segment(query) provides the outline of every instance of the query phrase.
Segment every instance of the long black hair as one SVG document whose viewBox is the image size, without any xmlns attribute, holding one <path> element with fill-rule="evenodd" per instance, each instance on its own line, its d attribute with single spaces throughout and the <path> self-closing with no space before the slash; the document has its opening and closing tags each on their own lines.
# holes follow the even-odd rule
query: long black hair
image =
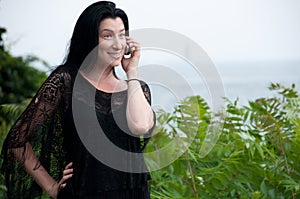
<svg viewBox="0 0 300 199">
<path fill-rule="evenodd" d="M 98 45 L 99 37 L 99 26 L 101 21 L 107 18 L 111 18 L 115 19 L 116 17 L 120 17 L 123 21 L 126 33 L 127 35 L 129 30 L 128 17 L 124 11 L 116 7 L 115 3 L 108 1 L 101 1 L 94 3 L 86 8 L 79 17 L 74 28 L 73 35 L 72 35 L 69 47 L 69 51 L 65 59 L 64 64 L 74 67 L 78 69 L 88 54 Z"/>
</svg>

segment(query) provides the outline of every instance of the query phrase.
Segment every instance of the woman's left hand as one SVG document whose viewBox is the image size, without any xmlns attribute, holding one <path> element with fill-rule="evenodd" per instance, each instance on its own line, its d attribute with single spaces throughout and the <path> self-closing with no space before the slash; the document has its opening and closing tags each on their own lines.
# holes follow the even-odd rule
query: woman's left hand
<svg viewBox="0 0 300 199">
<path fill-rule="evenodd" d="M 73 174 L 73 170 L 72 166 L 73 164 L 71 161 L 65 168 L 63 172 L 63 176 L 59 182 L 55 182 L 51 187 L 51 188 L 46 190 L 47 194 L 52 198 L 56 199 L 58 195 L 59 192 L 66 187 L 67 183 L 67 182 L 71 177 L 72 179 Z"/>
<path fill-rule="evenodd" d="M 72 179 L 73 173 L 73 167 L 72 169 L 73 164 L 71 161 L 65 168 L 63 172 L 63 176 L 59 182 L 58 183 L 58 192 L 62 189 L 64 189 L 65 188 L 67 184 L 67 179 L 68 181 L 71 177 Z"/>
<path fill-rule="evenodd" d="M 139 62 L 140 56 L 140 44 L 136 41 L 130 37 L 126 37 L 126 44 L 127 42 L 130 46 L 130 54 L 128 58 L 125 58 L 125 56 L 122 60 L 122 67 L 124 71 L 128 74 L 128 72 L 135 71 L 137 70 Z"/>
</svg>

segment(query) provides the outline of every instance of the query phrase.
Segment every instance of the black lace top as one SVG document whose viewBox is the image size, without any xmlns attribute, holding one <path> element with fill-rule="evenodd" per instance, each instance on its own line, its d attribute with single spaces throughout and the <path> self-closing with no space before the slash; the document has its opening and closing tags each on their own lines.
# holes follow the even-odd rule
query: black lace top
<svg viewBox="0 0 300 199">
<path fill-rule="evenodd" d="M 95 89 L 87 80 L 67 66 L 61 66 L 54 70 L 41 87 L 27 108 L 11 129 L 4 143 L 2 153 L 4 160 L 2 168 L 5 175 L 9 198 L 32 198 L 41 195 L 41 190 L 33 180 L 24 170 L 22 164 L 17 162 L 13 157 L 11 149 L 16 148 L 26 148 L 26 142 L 30 143 L 41 163 L 54 179 L 58 180 L 61 178 L 63 169 L 69 162 L 73 162 L 74 174 L 67 184 L 66 188 L 59 193 L 59 198 L 148 198 L 147 182 L 150 178 L 143 157 L 142 152 L 148 141 L 149 137 L 142 138 L 134 136 L 129 131 L 126 120 L 127 90 L 114 93 L 108 93 Z M 150 88 L 141 80 L 141 86 L 147 101 L 151 103 Z M 107 148 L 103 140 L 107 141 L 124 153 L 114 153 L 114 148 Z M 24 160 L 27 154 L 21 149 Z M 97 122 L 93 122 L 95 117 Z M 94 100 L 92 104 L 90 99 Z M 152 128 L 148 133 L 152 132 Z"/>
</svg>

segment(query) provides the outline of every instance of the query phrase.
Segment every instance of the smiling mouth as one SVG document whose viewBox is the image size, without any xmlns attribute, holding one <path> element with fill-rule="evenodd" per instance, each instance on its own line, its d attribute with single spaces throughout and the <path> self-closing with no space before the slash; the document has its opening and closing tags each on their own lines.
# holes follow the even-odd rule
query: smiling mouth
<svg viewBox="0 0 300 199">
<path fill-rule="evenodd" d="M 110 56 L 116 59 L 120 58 L 121 57 L 121 53 L 109 53 Z"/>
</svg>

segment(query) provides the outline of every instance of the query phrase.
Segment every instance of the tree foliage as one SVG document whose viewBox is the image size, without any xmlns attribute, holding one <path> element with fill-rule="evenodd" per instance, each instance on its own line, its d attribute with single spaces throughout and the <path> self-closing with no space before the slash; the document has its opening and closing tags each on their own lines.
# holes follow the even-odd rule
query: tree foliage
<svg viewBox="0 0 300 199">
<path fill-rule="evenodd" d="M 14 122 L 21 112 L 29 99 L 31 99 L 47 76 L 45 72 L 40 71 L 32 66 L 33 62 L 41 62 L 43 65 L 48 66 L 45 62 L 35 56 L 28 56 L 24 57 L 18 56 L 13 56 L 6 48 L 3 43 L 1 39 L 0 58 L 1 62 L 0 63 L 0 123 L 1 133 L 5 135 L 7 129 L 6 126 Z M 5 31 L 6 30 L 2 28 L 0 32 L 0 39 Z"/>
<path fill-rule="evenodd" d="M 1 75 L 0 82 L 0 104 L 13 103 L 19 103 L 29 98 L 33 97 L 38 88 L 45 79 L 46 77 L 46 73 L 38 70 L 31 66 L 32 62 L 39 61 L 39 59 L 33 56 L 21 57 L 15 57 L 5 50 L 1 50 L 0 53 L 0 71 Z"/>
<path fill-rule="evenodd" d="M 250 101 L 249 105 L 240 107 L 237 101 L 231 102 L 226 99 L 225 117 L 219 138 L 210 152 L 204 157 L 199 154 L 202 147 L 211 121 L 215 117 L 206 103 L 200 96 L 193 96 L 186 99 L 176 108 L 172 114 L 163 112 L 158 118 L 157 134 L 152 138 L 147 148 L 147 152 L 158 150 L 162 145 L 166 145 L 174 139 L 180 137 L 185 141 L 190 135 L 190 129 L 198 129 L 192 143 L 183 155 L 165 168 L 152 172 L 152 180 L 151 193 L 153 199 L 164 198 L 275 198 L 300 198 L 300 115 L 300 98 L 293 84 L 291 88 L 286 88 L 278 84 L 272 84 L 269 88 L 280 94 L 270 98 L 260 98 L 254 101 Z"/>
<path fill-rule="evenodd" d="M 37 69 L 32 66 L 34 62 L 41 62 L 43 66 L 48 66 L 48 64 L 40 59 L 34 56 L 27 56 L 23 57 L 19 56 L 13 56 L 6 48 L 2 39 L 2 34 L 6 32 L 5 28 L 0 28 L 0 86 L 0 150 L 1 150 L 3 142 L 11 126 L 22 112 L 25 108 L 38 89 L 46 78 L 47 74 Z M 4 179 L 2 175 L 0 175 L 0 198 L 5 198 L 6 187 L 4 185 Z M 0 164 L 2 163 L 2 159 L 0 159 Z"/>
</svg>

